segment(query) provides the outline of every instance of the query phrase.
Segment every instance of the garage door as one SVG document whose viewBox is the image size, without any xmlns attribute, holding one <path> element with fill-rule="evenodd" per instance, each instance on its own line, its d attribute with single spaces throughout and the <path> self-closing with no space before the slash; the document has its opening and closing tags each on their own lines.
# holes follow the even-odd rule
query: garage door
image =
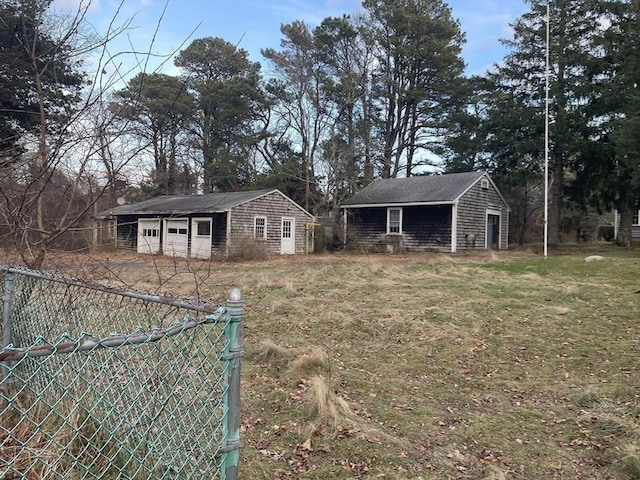
<svg viewBox="0 0 640 480">
<path fill-rule="evenodd" d="M 137 245 L 137 252 L 145 254 L 157 254 L 160 250 L 160 220 L 155 219 L 151 220 L 143 219 L 139 219 L 138 222 Z"/>
<path fill-rule="evenodd" d="M 180 257 L 188 257 L 188 219 L 172 219 L 165 221 L 166 229 L 165 239 L 163 251 L 165 255 Z"/>
</svg>

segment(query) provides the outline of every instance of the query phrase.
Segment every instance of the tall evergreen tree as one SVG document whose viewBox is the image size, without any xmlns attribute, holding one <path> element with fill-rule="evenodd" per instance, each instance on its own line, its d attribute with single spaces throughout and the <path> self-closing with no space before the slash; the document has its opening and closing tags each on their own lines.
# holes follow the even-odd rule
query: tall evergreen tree
<svg viewBox="0 0 640 480">
<path fill-rule="evenodd" d="M 439 153 L 442 146 L 442 135 L 457 101 L 464 65 L 460 55 L 464 37 L 458 22 L 453 19 L 450 8 L 441 0 L 364 0 L 363 5 L 371 17 L 370 40 L 375 42 L 377 67 L 374 80 L 374 98 L 378 99 L 376 107 L 379 115 L 375 126 L 382 146 L 381 159 L 381 177 L 395 177 L 403 170 L 406 176 L 411 176 L 416 168 L 430 162 L 429 153 Z"/>
<path fill-rule="evenodd" d="M 330 136 L 322 143 L 327 175 L 327 195 L 331 201 L 334 210 L 343 201 L 353 195 L 361 184 L 365 165 L 371 166 L 372 147 L 371 142 L 372 101 L 371 96 L 371 75 L 374 63 L 373 46 L 366 42 L 362 34 L 363 24 L 363 17 L 352 18 L 345 16 L 340 18 L 326 18 L 313 32 L 320 61 L 326 65 L 326 79 L 323 88 L 333 105 L 332 109 L 334 113 L 330 122 Z"/>
<path fill-rule="evenodd" d="M 125 88 L 114 93 L 116 100 L 111 107 L 115 114 L 127 123 L 130 134 L 141 140 L 144 147 L 148 147 L 154 159 L 154 169 L 146 189 L 153 194 L 194 193 L 196 186 L 191 175 L 183 173 L 194 170 L 186 161 L 186 138 L 194 117 L 195 103 L 190 93 L 180 78 L 158 73 L 140 73 L 131 79 Z"/>
<path fill-rule="evenodd" d="M 332 114 L 332 102 L 324 88 L 327 81 L 327 66 L 319 54 L 316 42 L 312 31 L 308 25 L 301 21 L 295 21 L 290 24 L 281 26 L 282 37 L 279 50 L 270 48 L 262 50 L 262 55 L 269 61 L 274 75 L 268 87 L 273 103 L 274 118 L 273 123 L 275 129 L 284 131 L 287 143 L 298 146 L 300 162 L 300 178 L 305 182 L 305 193 L 303 206 L 310 211 L 320 202 L 318 191 L 316 164 L 321 151 L 321 143 L 328 133 Z"/>
<path fill-rule="evenodd" d="M 563 204 L 565 196 L 565 172 L 568 167 L 574 168 L 584 146 L 583 140 L 588 122 L 586 103 L 592 89 L 587 73 L 594 61 L 593 42 L 598 29 L 598 14 L 595 0 L 529 0 L 532 9 L 520 17 L 514 24 L 514 38 L 504 42 L 512 51 L 497 72 L 502 89 L 513 91 L 522 107 L 528 111 L 533 109 L 541 114 L 524 117 L 538 123 L 543 123 L 546 75 L 545 54 L 547 48 L 546 27 L 546 8 L 550 6 L 550 30 L 549 47 L 550 67 L 549 74 L 550 148 L 549 169 L 550 173 L 549 212 L 548 232 L 550 245 L 560 241 Z M 542 134 L 537 140 L 543 146 L 544 138 Z"/>
<path fill-rule="evenodd" d="M 175 64 L 182 69 L 184 80 L 194 94 L 198 111 L 197 126 L 193 132 L 202 152 L 203 170 L 203 188 L 205 192 L 234 190 L 242 188 L 250 182 L 253 173 L 247 160 L 258 139 L 258 132 L 255 123 L 262 107 L 263 97 L 260 85 L 260 64 L 249 60 L 247 52 L 220 38 L 207 37 L 193 42 L 176 57 Z"/>
<path fill-rule="evenodd" d="M 44 119 L 47 129 L 55 129 L 71 115 L 73 106 L 79 102 L 79 91 L 83 84 L 83 76 L 69 44 L 61 43 L 48 32 L 45 23 L 45 14 L 53 0 L 4 0 L 0 6 L 0 165 L 14 162 L 24 150 L 26 135 L 38 135 Z"/>
<path fill-rule="evenodd" d="M 581 167 L 577 172 L 580 189 L 577 194 L 603 209 L 616 208 L 621 217 L 616 242 L 621 245 L 630 245 L 632 236 L 632 226 L 634 214 L 638 210 L 640 199 L 640 63 L 637 56 L 640 49 L 640 0 L 612 0 L 600 3 L 601 24 L 604 28 L 597 38 L 598 60 L 589 72 L 589 77 L 595 86 L 589 102 L 591 121 L 589 135 L 589 149 L 585 153 Z"/>
</svg>

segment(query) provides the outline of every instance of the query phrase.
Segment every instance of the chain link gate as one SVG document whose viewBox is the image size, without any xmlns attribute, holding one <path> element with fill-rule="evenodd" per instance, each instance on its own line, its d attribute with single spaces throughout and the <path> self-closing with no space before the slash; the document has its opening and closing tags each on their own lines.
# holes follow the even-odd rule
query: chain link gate
<svg viewBox="0 0 640 480">
<path fill-rule="evenodd" d="M 186 300 L 118 289 L 23 269 L 5 268 L 0 270 L 2 285 L 2 347 L 0 353 L 0 479 L 210 479 L 237 480 L 240 422 L 239 416 L 243 302 L 239 289 L 232 290 L 225 307 L 194 304 Z"/>
</svg>

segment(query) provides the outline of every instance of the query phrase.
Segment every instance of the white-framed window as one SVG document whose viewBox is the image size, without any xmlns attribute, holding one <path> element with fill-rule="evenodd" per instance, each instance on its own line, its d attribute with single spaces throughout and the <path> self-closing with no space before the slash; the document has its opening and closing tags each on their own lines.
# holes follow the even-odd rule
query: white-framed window
<svg viewBox="0 0 640 480">
<path fill-rule="evenodd" d="M 489 183 L 488 179 L 484 178 L 482 178 L 481 181 L 481 188 L 484 189 L 488 189 L 489 187 Z"/>
<path fill-rule="evenodd" d="M 255 216 L 254 219 L 254 239 L 266 240 L 267 236 L 267 218 L 263 216 Z"/>
<path fill-rule="evenodd" d="M 639 225 L 640 223 L 640 214 L 639 216 L 640 211 L 636 210 L 635 209 L 632 221 L 633 226 L 634 225 Z"/>
<path fill-rule="evenodd" d="M 391 207 L 387 209 L 387 234 L 402 234 L 402 208 L 391 208 Z"/>
<path fill-rule="evenodd" d="M 196 235 L 199 236 L 207 237 L 211 236 L 211 221 L 209 220 L 197 220 L 195 221 L 196 227 Z"/>
</svg>

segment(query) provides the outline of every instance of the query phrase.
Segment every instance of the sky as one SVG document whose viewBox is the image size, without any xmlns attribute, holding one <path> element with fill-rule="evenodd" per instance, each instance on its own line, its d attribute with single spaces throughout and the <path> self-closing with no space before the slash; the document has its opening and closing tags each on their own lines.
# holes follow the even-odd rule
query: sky
<svg viewBox="0 0 640 480">
<path fill-rule="evenodd" d="M 115 24 L 121 24 L 127 19 L 132 18 L 126 37 L 122 37 L 110 47 L 111 54 L 132 48 L 145 51 L 149 50 L 161 56 L 186 48 L 192 40 L 209 36 L 219 37 L 246 50 L 251 60 L 262 62 L 261 49 L 270 47 L 278 49 L 281 37 L 280 26 L 300 19 L 312 27 L 318 25 L 326 17 L 357 13 L 361 8 L 361 0 L 122 0 L 122 5 Z M 481 74 L 504 57 L 505 51 L 498 39 L 511 37 L 510 24 L 529 8 L 524 0 L 448 0 L 453 16 L 459 21 L 467 39 L 462 55 L 467 65 L 466 74 Z M 98 32 L 104 32 L 115 13 L 120 0 L 91 0 L 88 19 Z M 89 0 L 55 0 L 54 4 L 57 9 L 74 8 L 80 2 Z M 178 73 L 171 60 L 162 65 L 162 72 L 170 74 Z M 157 68 L 158 59 L 150 70 Z"/>
</svg>

